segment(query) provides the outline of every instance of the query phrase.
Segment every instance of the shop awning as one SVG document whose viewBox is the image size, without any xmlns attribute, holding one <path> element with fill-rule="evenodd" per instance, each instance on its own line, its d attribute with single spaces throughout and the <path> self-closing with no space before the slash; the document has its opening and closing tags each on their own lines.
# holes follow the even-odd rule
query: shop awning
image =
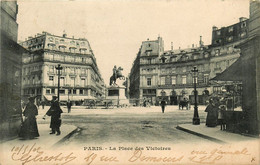
<svg viewBox="0 0 260 165">
<path fill-rule="evenodd" d="M 221 73 L 213 78 L 209 80 L 222 81 L 242 81 L 242 72 L 243 64 L 241 58 L 242 57 L 239 57 L 236 62 L 235 62 L 229 67 Z"/>
</svg>

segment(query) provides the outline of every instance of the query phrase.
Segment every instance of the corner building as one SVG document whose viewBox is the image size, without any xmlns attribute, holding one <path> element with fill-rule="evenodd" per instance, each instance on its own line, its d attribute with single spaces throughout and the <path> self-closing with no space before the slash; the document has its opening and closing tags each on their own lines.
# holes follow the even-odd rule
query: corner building
<svg viewBox="0 0 260 165">
<path fill-rule="evenodd" d="M 58 36 L 43 32 L 44 33 L 38 34 L 34 37 L 30 37 L 25 41 L 19 44 L 31 52 L 23 57 L 23 64 L 22 93 L 24 97 L 30 96 L 38 96 L 39 101 L 45 99 L 50 100 L 53 95 L 57 95 L 58 91 L 58 74 L 56 67 L 60 64 L 62 68 L 60 78 L 60 100 L 65 101 L 69 99 L 73 101 L 82 101 L 85 99 L 91 99 L 104 96 L 105 85 L 98 68 L 95 57 L 87 39 L 82 39 L 68 38 L 65 33 L 63 36 Z"/>
<path fill-rule="evenodd" d="M 238 59 L 240 55 L 240 49 L 236 47 L 239 44 L 248 38 L 248 19 L 244 18 L 240 18 L 238 23 L 219 29 L 214 26 L 212 32 L 212 41 L 211 45 L 204 45 L 201 37 L 200 39 L 198 47 L 194 47 L 194 43 L 191 48 L 179 49 L 174 50 L 172 44 L 172 50 L 164 51 L 164 46 L 162 38 L 160 37 L 156 40 L 151 41 L 149 40 L 143 42 L 135 60 L 133 63 L 129 78 L 130 78 L 130 97 L 132 100 L 136 99 L 141 103 L 144 98 L 154 104 L 158 104 L 161 99 L 166 99 L 168 104 L 175 105 L 186 96 L 194 104 L 194 75 L 192 71 L 195 65 L 198 70 L 196 81 L 198 94 L 198 104 L 205 104 L 210 94 L 215 93 L 221 93 L 224 88 L 228 88 L 228 84 L 208 81 L 224 71 Z M 241 96 L 237 96 L 237 101 L 240 105 Z M 241 83 L 237 85 L 241 88 Z"/>
</svg>

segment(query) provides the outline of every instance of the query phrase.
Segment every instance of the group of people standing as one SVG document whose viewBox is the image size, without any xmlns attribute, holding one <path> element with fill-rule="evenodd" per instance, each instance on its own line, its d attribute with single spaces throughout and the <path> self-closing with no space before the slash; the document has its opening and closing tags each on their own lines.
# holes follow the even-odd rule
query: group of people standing
<svg viewBox="0 0 260 165">
<path fill-rule="evenodd" d="M 38 130 L 37 122 L 36 121 L 36 117 L 38 114 L 38 109 L 34 102 L 35 101 L 35 97 L 30 97 L 28 102 L 23 112 L 24 120 L 23 120 L 19 134 L 19 138 L 20 137 L 24 139 L 33 139 L 40 136 Z M 61 123 L 61 113 L 63 113 L 62 109 L 61 109 L 58 101 L 56 96 L 53 96 L 52 98 L 51 105 L 49 109 L 44 116 L 43 118 L 44 120 L 46 116 L 50 116 L 51 118 L 50 126 L 51 130 L 50 134 L 53 134 L 58 133 L 55 135 L 60 135 L 61 133 L 60 129 Z"/>
<path fill-rule="evenodd" d="M 218 98 L 210 98 L 209 101 L 209 105 L 206 107 L 205 112 L 207 112 L 206 122 L 206 126 L 211 127 L 215 127 L 219 124 L 221 126 L 221 130 L 225 130 L 226 128 L 226 124 L 224 114 L 225 109 L 226 111 L 226 107 L 223 99 L 221 102 Z"/>
</svg>

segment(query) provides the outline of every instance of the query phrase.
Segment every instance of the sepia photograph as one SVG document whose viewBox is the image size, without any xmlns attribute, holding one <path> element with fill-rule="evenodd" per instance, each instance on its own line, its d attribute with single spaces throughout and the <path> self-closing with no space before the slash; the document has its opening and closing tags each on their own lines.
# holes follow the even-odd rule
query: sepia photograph
<svg viewBox="0 0 260 165">
<path fill-rule="evenodd" d="M 1 30 L 0 41 L 0 165 L 125 165 L 197 165 L 202 164 L 226 165 L 230 164 L 245 165 L 260 165 L 260 159 L 260 0 L 55 0 L 0 0 L 1 6 L 0 24 Z"/>
</svg>

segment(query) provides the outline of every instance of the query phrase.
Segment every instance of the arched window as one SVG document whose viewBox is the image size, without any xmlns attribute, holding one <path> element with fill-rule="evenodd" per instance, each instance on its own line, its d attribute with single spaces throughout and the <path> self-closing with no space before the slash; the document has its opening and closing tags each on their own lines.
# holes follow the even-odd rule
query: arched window
<svg viewBox="0 0 260 165">
<path fill-rule="evenodd" d="M 166 96 L 166 93 L 163 89 L 161 92 L 161 96 Z"/>
</svg>

